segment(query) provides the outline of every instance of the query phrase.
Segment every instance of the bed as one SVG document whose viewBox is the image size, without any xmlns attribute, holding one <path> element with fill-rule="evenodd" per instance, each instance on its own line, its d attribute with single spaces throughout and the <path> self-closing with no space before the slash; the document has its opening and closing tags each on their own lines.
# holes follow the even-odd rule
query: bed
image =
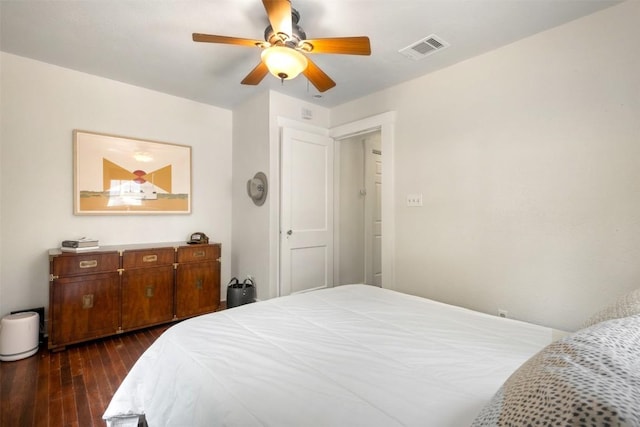
<svg viewBox="0 0 640 427">
<path fill-rule="evenodd" d="M 187 320 L 170 328 L 140 357 L 115 394 L 103 417 L 109 426 L 131 425 L 168 426 L 419 426 L 458 427 L 471 425 L 481 412 L 488 421 L 506 407 L 503 384 L 522 365 L 553 341 L 553 331 L 549 328 L 489 315 L 385 289 L 364 285 L 346 285 L 249 304 Z"/>
</svg>

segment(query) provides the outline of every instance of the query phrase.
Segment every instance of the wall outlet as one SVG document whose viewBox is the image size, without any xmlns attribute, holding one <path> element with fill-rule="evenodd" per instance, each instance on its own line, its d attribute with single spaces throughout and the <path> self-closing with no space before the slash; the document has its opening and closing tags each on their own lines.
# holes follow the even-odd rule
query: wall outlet
<svg viewBox="0 0 640 427">
<path fill-rule="evenodd" d="M 407 206 L 410 207 L 421 207 L 423 204 L 423 198 L 422 194 L 408 194 L 407 197 Z"/>
<path fill-rule="evenodd" d="M 498 316 L 503 318 L 507 318 L 508 316 L 508 311 L 503 309 L 498 309 Z"/>
</svg>

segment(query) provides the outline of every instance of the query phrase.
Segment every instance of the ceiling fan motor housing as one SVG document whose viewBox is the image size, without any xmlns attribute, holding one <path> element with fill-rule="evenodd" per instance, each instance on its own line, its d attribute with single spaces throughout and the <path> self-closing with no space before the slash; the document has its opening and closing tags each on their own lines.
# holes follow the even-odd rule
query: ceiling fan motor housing
<svg viewBox="0 0 640 427">
<path fill-rule="evenodd" d="M 300 15 L 298 11 L 292 8 L 291 10 L 292 20 L 292 34 L 288 38 L 283 40 L 283 35 L 279 35 L 275 33 L 271 25 L 266 27 L 264 33 L 264 39 L 272 45 L 285 45 L 294 48 L 298 46 L 300 42 L 306 39 L 306 34 L 302 28 L 298 24 L 300 17 Z"/>
</svg>

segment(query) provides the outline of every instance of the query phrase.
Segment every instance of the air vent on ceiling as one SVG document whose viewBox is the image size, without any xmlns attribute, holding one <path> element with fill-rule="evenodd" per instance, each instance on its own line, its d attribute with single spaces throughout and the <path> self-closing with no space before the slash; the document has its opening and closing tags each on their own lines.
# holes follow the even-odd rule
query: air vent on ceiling
<svg viewBox="0 0 640 427">
<path fill-rule="evenodd" d="M 449 43 L 448 43 L 437 36 L 433 34 L 404 48 L 399 50 L 400 53 L 411 59 L 416 60 L 421 59 L 425 57 L 449 46 Z"/>
</svg>

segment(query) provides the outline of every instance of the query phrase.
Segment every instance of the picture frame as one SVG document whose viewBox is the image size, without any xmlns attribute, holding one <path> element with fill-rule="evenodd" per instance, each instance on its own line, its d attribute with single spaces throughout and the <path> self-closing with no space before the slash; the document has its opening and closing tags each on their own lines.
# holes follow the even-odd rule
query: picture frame
<svg viewBox="0 0 640 427">
<path fill-rule="evenodd" d="M 191 147 L 189 146 L 79 130 L 73 130 L 74 180 L 74 215 L 128 215 L 151 214 L 190 214 L 192 198 L 191 191 Z"/>
</svg>

